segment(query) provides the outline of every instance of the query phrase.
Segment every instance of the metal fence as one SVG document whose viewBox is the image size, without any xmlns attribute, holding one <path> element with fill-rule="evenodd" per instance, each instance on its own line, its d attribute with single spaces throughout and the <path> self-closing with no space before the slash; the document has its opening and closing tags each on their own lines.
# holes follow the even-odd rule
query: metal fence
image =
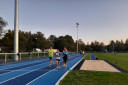
<svg viewBox="0 0 128 85">
<path fill-rule="evenodd" d="M 20 59 L 17 61 L 23 61 L 28 60 L 37 59 L 44 58 L 48 57 L 48 53 L 46 52 L 27 52 L 23 53 L 20 53 L 16 55 L 18 55 L 18 59 Z M 0 63 L 14 62 L 15 62 L 14 59 L 14 55 L 16 54 L 13 53 L 0 53 Z"/>
<path fill-rule="evenodd" d="M 18 60 L 19 58 L 18 62 L 19 61 L 32 60 L 36 59 L 47 58 L 48 56 L 48 52 L 26 52 L 17 54 L 18 56 Z M 15 53 L 0 53 L 0 63 L 7 63 L 12 62 L 16 62 L 14 59 L 14 57 Z M 77 52 L 75 52 L 70 52 L 70 54 L 73 54 Z M 61 53 L 62 55 L 62 52 Z"/>
</svg>

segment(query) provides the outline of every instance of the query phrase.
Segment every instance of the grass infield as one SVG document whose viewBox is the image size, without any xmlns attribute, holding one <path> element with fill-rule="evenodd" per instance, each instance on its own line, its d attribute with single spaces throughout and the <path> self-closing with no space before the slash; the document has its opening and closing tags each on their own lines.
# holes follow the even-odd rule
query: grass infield
<svg viewBox="0 0 128 85">
<path fill-rule="evenodd" d="M 74 71 L 70 71 L 66 76 L 60 83 L 60 85 L 128 85 L 128 73 L 122 73 L 106 72 L 100 72 L 88 71 L 84 71 L 72 70 Z M 112 53 L 94 53 L 95 56 L 100 60 L 106 60 L 124 69 L 128 71 L 128 53 L 117 53 L 116 55 Z M 90 54 L 88 53 L 83 60 L 90 60 Z M 117 65 L 116 63 L 117 61 Z"/>
<path fill-rule="evenodd" d="M 70 71 L 66 77 L 61 81 L 59 85 L 128 85 L 128 74 L 126 73 L 118 73 L 104 72 L 97 72 L 83 71 Z"/>
<path fill-rule="evenodd" d="M 90 53 L 89 53 L 82 59 L 85 60 L 90 60 Z"/>
<path fill-rule="evenodd" d="M 123 69 L 128 71 L 128 53 L 117 53 L 116 55 L 112 53 L 94 53 L 95 56 L 100 60 L 106 60 L 122 68 L 123 68 Z"/>
</svg>

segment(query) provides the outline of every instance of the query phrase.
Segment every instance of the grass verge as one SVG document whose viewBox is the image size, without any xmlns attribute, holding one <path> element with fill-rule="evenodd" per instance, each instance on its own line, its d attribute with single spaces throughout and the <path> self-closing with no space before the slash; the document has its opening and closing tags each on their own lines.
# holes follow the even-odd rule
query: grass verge
<svg viewBox="0 0 128 85">
<path fill-rule="evenodd" d="M 85 60 L 90 60 L 90 53 L 89 53 L 82 59 Z"/>
<path fill-rule="evenodd" d="M 117 73 L 103 72 L 97 72 L 83 71 L 70 71 L 66 77 L 60 82 L 60 85 L 128 85 L 128 74 L 124 73 Z"/>
<path fill-rule="evenodd" d="M 117 53 L 116 55 L 112 53 L 94 53 L 95 56 L 100 60 L 106 60 L 124 69 L 128 71 L 128 53 Z M 116 62 L 117 62 L 117 63 L 116 64 Z"/>
</svg>

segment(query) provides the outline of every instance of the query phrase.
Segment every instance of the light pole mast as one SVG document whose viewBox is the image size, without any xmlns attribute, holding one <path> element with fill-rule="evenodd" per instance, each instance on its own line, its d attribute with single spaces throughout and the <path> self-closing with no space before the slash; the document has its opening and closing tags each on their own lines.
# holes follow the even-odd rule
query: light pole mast
<svg viewBox="0 0 128 85">
<path fill-rule="evenodd" d="M 77 53 L 78 51 L 78 29 L 79 23 L 76 23 L 77 27 L 76 25 L 77 31 Z"/>
<path fill-rule="evenodd" d="M 15 52 L 14 56 L 14 60 L 17 61 L 18 61 L 18 57 L 17 53 L 19 52 L 19 41 L 18 28 L 18 0 L 15 0 L 15 6 L 14 19 L 14 54 Z"/>
</svg>

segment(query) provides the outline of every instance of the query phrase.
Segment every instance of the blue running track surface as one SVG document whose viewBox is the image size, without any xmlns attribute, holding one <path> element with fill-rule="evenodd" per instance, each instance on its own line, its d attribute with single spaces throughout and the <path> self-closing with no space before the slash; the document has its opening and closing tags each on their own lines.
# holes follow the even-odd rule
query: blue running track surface
<svg viewBox="0 0 128 85">
<path fill-rule="evenodd" d="M 96 60 L 96 57 L 92 54 L 90 54 L 90 60 Z"/>
<path fill-rule="evenodd" d="M 63 61 L 61 56 L 61 64 L 60 62 L 61 66 L 59 70 L 59 68 L 56 68 L 55 57 L 53 59 L 54 64 L 50 67 L 49 66 L 49 58 L 41 59 L 40 60 L 28 61 L 16 63 L 10 64 L 12 63 L 3 66 L 2 64 L 0 67 L 0 85 L 55 85 L 58 80 L 68 71 L 69 71 L 71 67 L 72 67 L 79 61 L 83 58 L 83 57 L 78 54 L 71 54 L 68 60 L 67 66 L 66 68 L 61 65 L 63 65 Z"/>
</svg>

